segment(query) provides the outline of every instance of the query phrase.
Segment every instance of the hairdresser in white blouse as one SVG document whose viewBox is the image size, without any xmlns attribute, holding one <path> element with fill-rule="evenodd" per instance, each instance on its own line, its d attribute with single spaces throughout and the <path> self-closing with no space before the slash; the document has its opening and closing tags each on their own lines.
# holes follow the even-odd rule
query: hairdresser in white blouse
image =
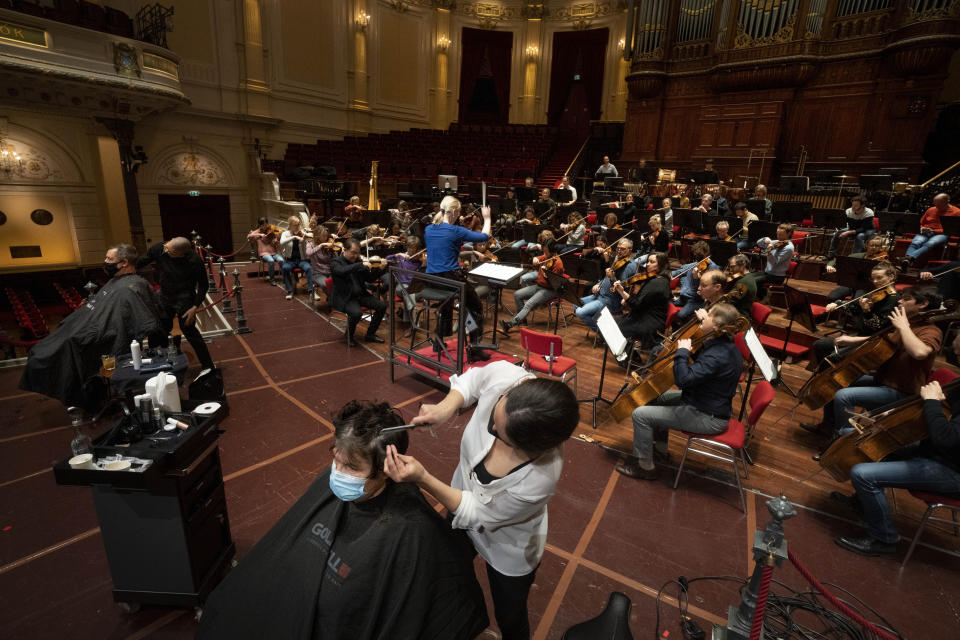
<svg viewBox="0 0 960 640">
<path fill-rule="evenodd" d="M 452 377 L 450 393 L 438 405 L 424 405 L 412 423 L 440 425 L 450 419 L 459 408 L 478 404 L 461 439 L 460 460 L 450 486 L 434 477 L 412 456 L 401 455 L 389 447 L 384 471 L 396 482 L 414 482 L 435 497 L 451 514 L 453 528 L 464 529 L 486 564 L 497 622 L 504 640 L 529 638 L 530 631 L 527 613 L 527 597 L 543 553 L 547 534 L 547 504 L 554 492 L 563 467 L 562 443 L 571 435 L 579 420 L 579 408 L 574 393 L 562 382 L 537 378 L 520 367 L 500 361 Z"/>
</svg>

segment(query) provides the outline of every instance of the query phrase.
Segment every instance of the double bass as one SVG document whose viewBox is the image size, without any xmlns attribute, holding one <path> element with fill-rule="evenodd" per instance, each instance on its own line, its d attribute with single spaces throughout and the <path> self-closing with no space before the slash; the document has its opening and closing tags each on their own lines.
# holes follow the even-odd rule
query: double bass
<svg viewBox="0 0 960 640">
<path fill-rule="evenodd" d="M 874 334 L 867 340 L 858 346 L 837 363 L 829 363 L 829 367 L 812 375 L 798 392 L 799 399 L 809 408 L 814 410 L 819 409 L 831 401 L 838 390 L 848 387 L 861 377 L 877 369 L 894 355 L 899 345 L 896 339 L 896 327 L 888 327 Z M 946 308 L 926 311 L 919 314 L 910 322 L 941 322 L 960 319 L 960 304 L 955 301 L 947 301 Z"/>
<path fill-rule="evenodd" d="M 654 362 L 648 366 L 644 378 L 640 378 L 636 372 L 631 372 L 635 384 L 632 388 L 624 392 L 615 400 L 610 409 L 610 413 L 617 422 L 623 421 L 630 416 L 635 408 L 647 405 L 674 386 L 673 360 L 679 341 L 683 339 L 692 339 L 691 352 L 696 352 L 705 341 L 720 334 L 731 336 L 749 328 L 749 320 L 739 314 L 734 326 L 704 334 L 700 330 L 700 320 L 694 317 L 664 340 L 661 351 Z"/>
<path fill-rule="evenodd" d="M 855 430 L 840 437 L 821 455 L 820 464 L 835 479 L 842 482 L 849 481 L 851 467 L 860 463 L 881 461 L 894 452 L 928 436 L 928 432 L 923 413 L 923 398 L 919 395 L 913 395 L 898 401 L 849 419 Z M 960 378 L 942 387 L 945 394 L 960 386 Z M 950 416 L 950 407 L 944 403 L 945 412 Z"/>
</svg>

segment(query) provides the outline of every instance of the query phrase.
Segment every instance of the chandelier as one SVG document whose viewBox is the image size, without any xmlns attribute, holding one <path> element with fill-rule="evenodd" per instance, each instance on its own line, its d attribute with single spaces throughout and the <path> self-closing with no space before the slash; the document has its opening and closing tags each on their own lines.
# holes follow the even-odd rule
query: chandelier
<svg viewBox="0 0 960 640">
<path fill-rule="evenodd" d="M 10 145 L 0 138 L 0 170 L 7 174 L 16 173 L 20 173 L 23 168 L 23 161 L 19 153 Z"/>
</svg>

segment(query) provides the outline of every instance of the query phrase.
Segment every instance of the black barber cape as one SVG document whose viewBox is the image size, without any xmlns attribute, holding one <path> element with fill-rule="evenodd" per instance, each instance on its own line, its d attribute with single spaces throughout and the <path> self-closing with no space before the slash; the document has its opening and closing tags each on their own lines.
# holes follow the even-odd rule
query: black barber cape
<svg viewBox="0 0 960 640">
<path fill-rule="evenodd" d="M 471 547 L 465 537 L 459 539 L 413 484 L 389 482 L 378 496 L 361 503 L 339 501 L 330 489 L 328 468 L 213 592 L 206 603 L 196 638 L 201 639 L 251 638 L 380 640 L 423 639 L 452 640 L 476 637 L 488 624 L 483 596 L 473 570 Z"/>
<path fill-rule="evenodd" d="M 30 351 L 20 385 L 21 389 L 40 393 L 60 400 L 66 405 L 84 406 L 89 394 L 84 392 L 84 385 L 100 371 L 100 355 L 117 355 L 129 352 L 131 340 L 147 337 L 155 339 L 163 335 L 161 326 L 159 299 L 147 281 L 135 273 L 113 277 L 93 296 L 61 322 L 54 333 L 37 343 Z"/>
</svg>

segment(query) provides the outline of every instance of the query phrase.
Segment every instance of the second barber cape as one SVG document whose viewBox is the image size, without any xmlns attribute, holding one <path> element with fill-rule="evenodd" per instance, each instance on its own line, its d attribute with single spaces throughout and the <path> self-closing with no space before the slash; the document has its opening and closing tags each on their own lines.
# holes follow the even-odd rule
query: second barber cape
<svg viewBox="0 0 960 640">
<path fill-rule="evenodd" d="M 328 468 L 213 592 L 205 605 L 197 639 L 280 638 L 287 640 L 324 639 L 372 640 L 425 639 L 450 640 L 475 638 L 488 624 L 483 596 L 473 570 L 471 546 L 430 507 L 414 484 L 388 482 L 381 494 L 364 502 L 342 502 L 331 493 Z"/>
</svg>

